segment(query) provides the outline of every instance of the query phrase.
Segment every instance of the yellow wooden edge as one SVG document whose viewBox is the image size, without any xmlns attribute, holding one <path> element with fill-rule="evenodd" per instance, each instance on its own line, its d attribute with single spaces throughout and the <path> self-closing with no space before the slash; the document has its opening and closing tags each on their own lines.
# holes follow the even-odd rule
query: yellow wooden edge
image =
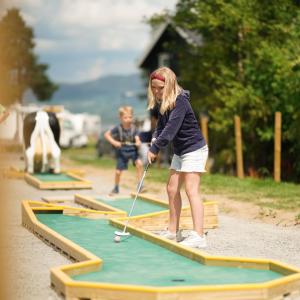
<svg viewBox="0 0 300 300">
<path fill-rule="evenodd" d="M 82 205 L 85 205 L 93 209 L 99 210 L 99 207 L 105 207 L 109 210 L 123 212 L 123 210 L 116 208 L 105 203 L 100 200 L 96 200 L 94 197 L 85 195 L 75 194 L 74 196 L 75 202 L 76 202 Z M 142 219 L 146 217 L 153 217 L 166 214 L 168 211 L 168 207 L 167 205 L 166 210 L 155 212 L 143 214 L 144 215 L 134 216 L 130 217 L 131 220 L 135 220 Z M 156 204 L 160 204 L 162 203 L 159 199 L 159 201 L 154 200 L 150 197 L 146 197 L 148 198 L 142 198 L 145 200 Z M 209 228 L 214 228 L 218 227 L 218 223 L 213 224 L 211 222 Z M 182 212 L 190 210 L 190 206 L 186 206 L 182 208 Z M 119 220 L 126 220 L 127 218 L 127 213 L 125 212 L 126 213 L 122 219 L 122 217 L 118 217 Z M 132 195 L 136 195 L 133 192 Z M 80 201 L 83 200 L 84 202 Z"/>
<path fill-rule="evenodd" d="M 122 211 L 116 211 L 118 212 L 112 211 L 104 211 L 96 210 L 85 208 L 73 207 L 61 205 L 52 204 L 35 201 L 28 200 L 30 205 L 35 204 L 39 204 L 42 206 L 31 206 L 32 210 L 36 211 L 51 210 L 59 210 L 63 211 L 66 209 L 70 210 L 71 211 L 85 212 L 90 213 L 102 215 L 103 214 L 108 215 L 112 215 L 112 217 L 115 215 L 120 216 L 120 214 L 124 214 L 122 215 L 126 216 L 126 212 Z"/>
<path fill-rule="evenodd" d="M 139 194 L 138 197 L 139 198 L 151 201 L 155 203 L 160 204 L 164 206 L 169 207 L 168 203 L 158 198 L 152 196 L 152 195 L 145 193 L 141 193 L 143 194 Z M 213 204 L 217 205 L 218 203 L 215 201 L 211 201 L 211 200 L 209 201 L 203 201 L 203 205 L 213 205 Z M 132 197 L 135 197 L 137 193 L 133 192 L 131 194 Z M 186 206 L 184 207 L 188 207 L 190 206 Z"/>
<path fill-rule="evenodd" d="M 76 203 L 77 199 L 83 199 L 91 204 L 95 203 L 96 204 L 101 205 L 103 207 L 107 208 L 108 211 L 111 211 L 125 213 L 126 216 L 128 214 L 122 210 L 109 205 L 94 198 L 90 196 L 76 194 L 74 195 L 75 201 Z"/>
<path fill-rule="evenodd" d="M 86 183 L 91 184 L 91 182 L 82 177 L 71 171 L 69 171 L 65 173 L 67 175 L 81 181 Z"/>
<path fill-rule="evenodd" d="M 171 244 L 174 251 L 174 245 L 179 249 L 184 250 L 184 252 L 188 249 L 188 252 L 200 258 L 200 260 L 205 262 L 204 264 L 211 260 L 218 261 L 235 263 L 236 262 L 246 264 L 248 265 L 247 268 L 252 268 L 250 267 L 257 269 L 257 265 L 268 266 L 268 268 L 264 267 L 263 270 L 270 270 L 270 264 L 273 264 L 286 270 L 290 273 L 300 273 L 300 269 L 289 265 L 280 263 L 280 264 L 276 261 L 267 259 L 251 258 L 238 257 L 224 256 L 216 256 L 208 254 L 203 251 L 195 250 L 183 246 L 173 241 L 162 238 L 158 235 L 152 233 L 145 230 L 134 227 L 129 224 L 127 226 L 127 231 L 135 234 L 138 233 L 138 236 L 148 240 L 144 237 L 150 236 L 152 240 L 158 241 L 161 246 L 167 246 L 166 248 L 170 249 Z M 109 222 L 120 229 L 124 227 L 128 217 L 126 218 L 120 218 L 110 219 Z M 146 215 L 142 215 L 141 218 L 145 216 Z M 181 253 L 180 251 L 176 253 Z"/>
<path fill-rule="evenodd" d="M 155 198 L 147 194 L 142 193 L 144 194 L 140 194 L 139 193 L 138 198 L 150 201 L 156 204 L 162 205 L 163 206 L 167 208 L 169 208 L 169 206 L 167 202 L 160 200 L 162 199 Z M 135 197 L 136 196 L 136 192 L 132 192 L 131 195 L 131 197 Z"/>
<path fill-rule="evenodd" d="M 75 194 L 75 199 L 83 199 L 91 203 L 92 205 L 95 201 L 100 204 L 101 204 L 101 206 L 105 207 L 110 210 L 115 211 L 119 211 L 124 212 L 123 210 L 116 208 L 105 203 L 101 202 L 101 200 L 95 200 L 96 199 L 90 196 Z M 157 212 L 147 213 L 146 213 L 142 215 L 135 216 L 131 216 L 130 219 L 134 220 L 136 219 L 140 219 L 146 217 L 156 216 L 161 214 L 165 214 L 168 210 L 167 209 L 165 210 Z M 152 201 L 152 199 L 145 198 L 143 199 L 154 203 L 162 204 L 160 202 Z M 126 216 L 120 218 L 120 220 L 127 220 L 127 214 L 126 212 Z M 183 207 L 182 210 L 189 209 L 189 206 L 185 207 Z"/>
<path fill-rule="evenodd" d="M 185 291 L 189 292 L 196 291 L 213 291 L 218 290 L 223 291 L 238 290 L 242 290 L 246 291 L 250 289 L 270 288 L 282 284 L 286 284 L 298 280 L 300 281 L 300 276 L 299 269 L 289 266 L 288 265 L 289 270 L 295 270 L 297 273 L 278 279 L 270 281 L 266 283 L 250 284 L 223 285 L 205 286 L 167 287 L 153 287 L 153 288 L 131 285 L 109 284 L 82 282 L 75 281 L 71 279 L 64 283 L 70 286 L 80 286 L 100 288 L 110 288 L 126 290 L 133 290 L 131 289 L 147 292 L 176 292 Z M 81 262 L 80 266 L 87 266 L 103 260 L 67 239 L 38 221 L 33 212 L 29 204 L 30 201 L 23 201 L 22 203 L 32 223 L 35 223 L 37 227 L 43 228 L 45 230 L 50 234 L 60 238 L 62 242 L 74 248 L 75 251 L 80 252 L 89 259 L 88 261 Z M 170 249 L 180 249 L 185 252 L 189 252 L 193 255 L 203 258 L 210 258 L 210 256 L 204 253 L 189 249 L 176 243 L 159 237 L 140 229 L 134 228 L 128 225 L 128 232 L 139 232 L 145 236 L 151 236 L 162 241 L 160 245 L 169 243 Z M 69 271 L 79 267 L 75 264 L 58 267 L 58 269 Z M 254 259 L 242 259 L 245 261 L 253 261 L 259 264 L 262 261 L 266 261 L 268 260 Z M 115 224 L 119 223 L 119 225 L 124 226 L 125 224 L 115 219 L 109 221 Z M 225 261 L 233 260 L 235 261 L 239 259 L 235 257 L 224 257 Z M 281 264 L 281 267 L 285 267 L 287 265 Z M 90 259 L 96 261 L 91 263 Z M 274 265 L 278 262 L 272 261 Z M 66 279 L 62 278 L 63 282 Z M 220 261 L 223 258 L 219 258 Z"/>
<path fill-rule="evenodd" d="M 30 200 L 26 200 L 30 202 L 30 205 L 36 204 L 36 205 L 48 207 L 53 207 L 54 205 L 50 203 L 40 202 L 42 201 Z"/>
<path fill-rule="evenodd" d="M 160 199 L 156 198 L 151 195 L 147 194 L 139 194 L 138 197 L 139 198 L 152 202 L 156 204 L 157 204 L 167 207 L 165 208 L 169 208 L 169 204 Z M 206 201 L 202 203 L 205 206 L 216 205 L 217 207 L 218 203 L 214 201 Z M 190 206 L 188 205 L 182 207 L 182 210 L 189 209 L 190 209 Z M 136 195 L 136 193 L 134 192 L 130 194 L 132 195 L 130 196 L 135 197 Z M 217 223 L 216 225 L 218 225 Z"/>
<path fill-rule="evenodd" d="M 32 227 L 33 231 L 40 229 L 54 237 L 59 240 L 65 245 L 68 246 L 76 251 L 82 255 L 82 256 L 92 260 L 97 260 L 101 259 L 85 249 L 79 246 L 75 243 L 64 237 L 55 231 L 38 221 L 38 220 L 33 212 L 34 210 L 35 209 L 30 206 L 30 200 L 23 200 L 22 202 L 22 206 L 27 214 L 33 226 L 36 226 L 37 228 L 33 228 Z M 53 206 L 55 211 L 55 209 L 59 209 L 59 207 L 57 207 Z"/>
<path fill-rule="evenodd" d="M 40 189 L 88 189 L 92 188 L 92 185 L 90 181 L 88 181 L 81 177 L 71 172 L 66 172 L 64 174 L 80 181 L 70 181 L 66 182 L 56 181 L 48 182 L 44 182 L 35 177 L 32 174 L 26 173 L 24 177 L 27 182 L 32 185 Z"/>
</svg>

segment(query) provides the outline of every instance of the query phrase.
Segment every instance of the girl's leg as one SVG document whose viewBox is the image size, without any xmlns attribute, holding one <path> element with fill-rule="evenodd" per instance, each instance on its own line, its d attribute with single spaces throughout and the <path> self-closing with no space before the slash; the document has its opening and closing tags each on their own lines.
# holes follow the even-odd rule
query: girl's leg
<svg viewBox="0 0 300 300">
<path fill-rule="evenodd" d="M 180 190 L 182 183 L 182 175 L 181 173 L 171 169 L 170 172 L 169 179 L 167 185 L 167 191 L 169 203 L 169 224 L 168 229 L 171 233 L 175 233 L 178 231 L 182 204 L 182 198 L 181 200 Z"/>
<path fill-rule="evenodd" d="M 200 181 L 200 173 L 192 172 L 188 173 L 187 171 L 187 173 L 183 173 L 184 175 L 185 187 L 186 193 L 190 203 L 193 223 L 193 230 L 197 232 L 200 236 L 203 236 L 203 219 L 204 213 L 203 204 L 200 198 L 198 190 L 199 189 Z"/>
</svg>

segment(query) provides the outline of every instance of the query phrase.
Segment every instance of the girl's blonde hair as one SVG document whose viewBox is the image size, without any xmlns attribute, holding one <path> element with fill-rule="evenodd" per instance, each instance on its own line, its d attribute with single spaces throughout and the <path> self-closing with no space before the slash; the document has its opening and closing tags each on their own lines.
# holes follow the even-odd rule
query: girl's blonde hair
<svg viewBox="0 0 300 300">
<path fill-rule="evenodd" d="M 121 117 L 125 114 L 133 115 L 133 108 L 130 106 L 123 106 L 119 108 L 119 116 Z"/>
<path fill-rule="evenodd" d="M 170 68 L 166 67 L 160 67 L 152 73 L 149 80 L 148 91 L 148 109 L 153 109 L 156 103 L 159 103 L 159 100 L 161 100 L 160 111 L 161 114 L 163 114 L 168 110 L 174 108 L 177 96 L 181 93 L 182 89 L 178 84 L 177 79 L 175 74 Z M 163 92 L 162 99 L 155 99 L 155 97 L 152 92 L 151 86 L 152 78 L 150 78 L 156 75 L 158 75 L 158 77 L 163 77 L 164 79 L 164 88 Z"/>
</svg>

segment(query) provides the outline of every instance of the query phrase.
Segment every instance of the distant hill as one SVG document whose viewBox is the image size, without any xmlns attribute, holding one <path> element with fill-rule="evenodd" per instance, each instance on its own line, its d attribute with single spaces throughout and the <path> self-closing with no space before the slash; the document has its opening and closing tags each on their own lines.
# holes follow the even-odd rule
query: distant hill
<svg viewBox="0 0 300 300">
<path fill-rule="evenodd" d="M 60 86 L 59 90 L 55 93 L 52 100 L 44 104 L 55 105 L 64 105 L 64 107 L 72 112 L 77 113 L 87 112 L 88 113 L 100 115 L 101 117 L 103 127 L 107 127 L 118 122 L 118 108 L 122 105 L 129 105 L 133 106 L 135 116 L 141 118 L 147 116 L 146 107 L 146 90 L 140 77 L 138 74 L 124 76 L 120 75 L 116 75 L 104 77 L 91 81 L 77 84 L 59 84 Z M 25 103 L 36 102 L 30 94 L 27 94 L 25 98 Z M 139 98 L 144 94 L 143 100 Z"/>
</svg>

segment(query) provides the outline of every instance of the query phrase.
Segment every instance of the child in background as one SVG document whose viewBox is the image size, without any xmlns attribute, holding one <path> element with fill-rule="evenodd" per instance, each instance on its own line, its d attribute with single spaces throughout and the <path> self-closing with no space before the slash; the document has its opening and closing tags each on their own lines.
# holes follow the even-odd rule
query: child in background
<svg viewBox="0 0 300 300">
<path fill-rule="evenodd" d="M 121 175 L 123 170 L 128 170 L 128 161 L 131 159 L 136 168 L 138 181 L 141 179 L 143 171 L 143 165 L 141 161 L 138 156 L 138 148 L 141 144 L 140 138 L 139 138 L 137 130 L 133 124 L 133 108 L 129 106 L 124 106 L 119 108 L 119 112 L 120 124 L 116 126 L 112 129 L 105 132 L 104 137 L 111 145 L 115 147 L 116 151 L 116 158 L 117 162 L 115 174 L 115 185 L 113 189 L 110 194 L 118 194 Z"/>
<path fill-rule="evenodd" d="M 150 77 L 148 89 L 148 98 L 149 104 L 148 109 L 152 109 L 157 103 L 159 106 L 159 113 L 157 126 L 153 135 L 152 144 L 148 152 L 148 160 L 150 164 L 156 157 L 161 148 L 165 147 L 171 142 L 173 142 L 174 155 L 171 164 L 169 178 L 167 184 L 167 189 L 169 204 L 169 223 L 168 227 L 161 235 L 165 238 L 178 241 L 183 245 L 195 248 L 202 248 L 206 247 L 206 239 L 203 230 L 203 204 L 199 196 L 200 174 L 206 172 L 205 167 L 208 154 L 208 148 L 205 140 L 201 133 L 198 123 L 190 104 L 189 92 L 181 88 L 177 82 L 176 76 L 172 70 L 166 67 L 162 67 L 153 72 Z M 183 241 L 179 229 L 179 224 L 182 202 L 180 191 L 181 185 L 185 182 L 185 189 L 191 208 L 193 223 L 193 229 Z"/>
</svg>

